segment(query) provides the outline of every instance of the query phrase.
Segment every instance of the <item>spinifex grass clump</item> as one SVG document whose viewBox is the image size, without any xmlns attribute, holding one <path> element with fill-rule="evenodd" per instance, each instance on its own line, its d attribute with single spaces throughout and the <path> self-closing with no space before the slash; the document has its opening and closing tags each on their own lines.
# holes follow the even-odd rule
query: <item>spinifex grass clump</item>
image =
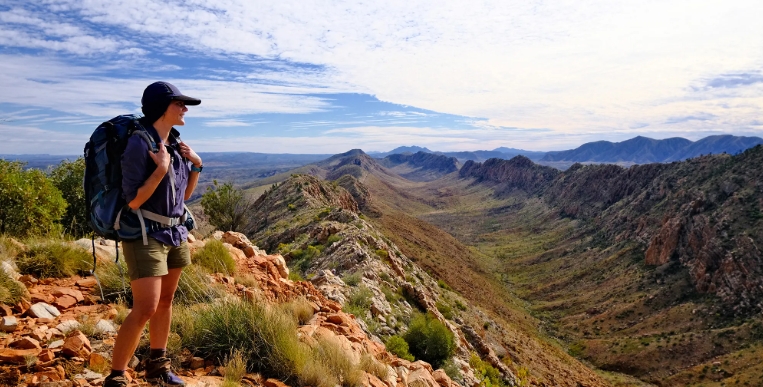
<svg viewBox="0 0 763 387">
<path fill-rule="evenodd" d="M 205 268 L 214 273 L 218 273 L 231 274 L 235 273 L 236 268 L 236 264 L 230 253 L 221 241 L 215 240 L 209 240 L 203 247 L 193 254 L 192 259 L 193 263 Z"/>
<path fill-rule="evenodd" d="M 10 277 L 4 270 L 0 269 L 0 303 L 12 305 L 19 301 L 27 292 L 26 288 L 24 285 Z"/>
<path fill-rule="evenodd" d="M 92 258 L 91 253 L 77 246 L 61 240 L 48 239 L 32 240 L 28 246 L 28 250 L 18 255 L 17 264 L 21 273 L 34 275 L 39 278 L 46 278 L 50 277 L 59 278 L 69 277 L 77 274 L 82 271 L 86 271 L 92 269 Z"/>
<path fill-rule="evenodd" d="M 175 294 L 173 303 L 187 305 L 211 301 L 222 296 L 224 292 L 212 283 L 207 271 L 198 265 L 192 264 L 183 269 Z M 123 301 L 128 304 L 132 304 L 132 293 L 126 264 L 120 259 L 119 263 L 107 262 L 99 265 L 96 271 L 106 300 L 112 302 Z"/>
<path fill-rule="evenodd" d="M 231 351 L 237 351 L 246 361 L 246 370 L 262 373 L 265 377 L 274 377 L 297 385 L 330 386 L 341 384 L 347 386 L 359 385 L 362 373 L 358 373 L 357 366 L 351 363 L 342 349 L 331 343 L 320 342 L 315 349 L 297 340 L 297 322 L 292 313 L 278 306 L 269 305 L 260 301 L 250 302 L 239 300 L 228 300 L 209 304 L 200 304 L 185 308 L 177 308 L 174 314 L 172 328 L 182 339 L 182 345 L 207 358 L 220 361 L 230 356 Z"/>
</svg>

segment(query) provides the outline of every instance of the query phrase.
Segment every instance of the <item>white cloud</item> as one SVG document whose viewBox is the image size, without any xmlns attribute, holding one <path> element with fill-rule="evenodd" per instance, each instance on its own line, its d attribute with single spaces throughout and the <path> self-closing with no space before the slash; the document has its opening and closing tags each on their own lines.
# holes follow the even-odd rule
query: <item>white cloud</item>
<svg viewBox="0 0 763 387">
<path fill-rule="evenodd" d="M 0 45 L 34 47 L 80 53 L 120 48 L 141 55 L 144 45 L 168 55 L 191 51 L 238 63 L 265 61 L 251 66 L 261 70 L 220 73 L 221 81 L 180 79 L 176 82 L 186 94 L 199 95 L 205 102 L 193 111 L 195 116 L 217 118 L 263 112 L 304 113 L 326 110 L 331 102 L 302 93 L 353 92 L 369 93 L 383 100 L 451 114 L 485 118 L 477 127 L 545 128 L 554 132 L 527 131 L 530 145 L 554 147 L 559 141 L 574 141 L 587 136 L 615 136 L 635 134 L 692 133 L 759 131 L 760 127 L 748 125 L 763 114 L 763 84 L 732 79 L 733 87 L 708 87 L 725 74 L 745 74 L 763 69 L 763 30 L 760 26 L 763 2 L 752 0 L 648 0 L 618 1 L 594 0 L 453 2 L 449 1 L 321 2 L 297 0 L 275 2 L 232 0 L 134 0 L 104 1 L 59 0 L 48 18 L 15 8 L 0 15 Z M 37 82 L 33 71 L 0 77 L 0 82 L 19 96 L 0 97 L 0 102 L 16 101 L 81 114 L 112 114 L 128 106 L 134 109 L 146 80 L 119 80 L 89 72 L 69 81 L 59 74 L 50 82 Z M 81 15 L 85 26 L 102 26 L 99 31 L 118 31 L 95 37 L 87 27 L 77 27 L 55 12 Z M 69 102 L 53 106 L 24 91 L 38 88 Z M 15 26 L 40 28 L 47 36 L 36 40 Z M 58 23 L 56 28 L 44 29 L 39 20 Z M 676 120 L 674 117 L 713 117 L 707 120 Z M 127 42 L 124 36 L 133 36 L 140 45 Z M 426 134 L 426 130 L 411 128 L 414 133 Z"/>
</svg>

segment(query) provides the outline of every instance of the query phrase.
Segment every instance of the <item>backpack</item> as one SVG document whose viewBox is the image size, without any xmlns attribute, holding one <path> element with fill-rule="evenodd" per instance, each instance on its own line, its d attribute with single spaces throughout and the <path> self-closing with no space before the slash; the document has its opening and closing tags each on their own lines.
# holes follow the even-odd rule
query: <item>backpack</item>
<svg viewBox="0 0 763 387">
<path fill-rule="evenodd" d="M 115 227 L 115 221 L 120 210 L 127 204 L 122 195 L 122 185 L 121 156 L 125 149 L 129 138 L 135 134 L 141 136 L 153 152 L 158 152 L 157 144 L 139 122 L 136 115 L 121 115 L 99 125 L 94 131 L 84 149 L 85 168 L 84 187 L 88 222 L 94 233 L 102 237 L 116 241 L 120 240 L 120 236 Z"/>
<path fill-rule="evenodd" d="M 181 218 L 171 218 L 142 209 L 131 210 L 122 196 L 122 180 L 121 157 L 131 136 L 138 135 L 145 141 L 152 152 L 158 152 L 158 146 L 152 137 L 141 124 L 138 117 L 134 115 L 121 115 L 103 123 L 95 129 L 84 149 L 85 169 L 84 188 L 88 214 L 88 221 L 94 233 L 102 237 L 116 241 L 143 238 L 144 245 L 147 244 L 147 230 L 183 224 L 190 230 L 194 227 L 194 219 L 186 206 L 185 213 Z M 182 141 L 173 129 L 173 135 L 177 142 Z M 174 173 L 170 173 L 171 181 L 174 187 Z"/>
</svg>

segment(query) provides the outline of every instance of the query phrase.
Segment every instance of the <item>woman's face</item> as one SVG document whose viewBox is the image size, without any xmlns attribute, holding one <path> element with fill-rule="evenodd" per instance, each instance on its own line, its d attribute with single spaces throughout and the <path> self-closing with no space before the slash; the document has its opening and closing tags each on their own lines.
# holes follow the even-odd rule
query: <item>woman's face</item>
<svg viewBox="0 0 763 387">
<path fill-rule="evenodd" d="M 163 119 L 169 124 L 173 126 L 177 125 L 180 126 L 184 125 L 184 114 L 188 109 L 183 101 L 172 101 L 165 112 Z"/>
</svg>

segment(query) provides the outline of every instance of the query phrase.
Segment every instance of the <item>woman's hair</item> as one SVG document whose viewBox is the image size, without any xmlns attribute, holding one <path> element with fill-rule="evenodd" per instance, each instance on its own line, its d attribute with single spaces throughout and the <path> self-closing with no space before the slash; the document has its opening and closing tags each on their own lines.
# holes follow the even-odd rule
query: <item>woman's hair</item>
<svg viewBox="0 0 763 387">
<path fill-rule="evenodd" d="M 142 110 L 144 117 L 140 119 L 144 125 L 147 124 L 151 125 L 159 119 L 166 111 L 172 101 L 171 97 L 164 100 L 152 101 L 152 103 L 142 106 Z"/>
</svg>

